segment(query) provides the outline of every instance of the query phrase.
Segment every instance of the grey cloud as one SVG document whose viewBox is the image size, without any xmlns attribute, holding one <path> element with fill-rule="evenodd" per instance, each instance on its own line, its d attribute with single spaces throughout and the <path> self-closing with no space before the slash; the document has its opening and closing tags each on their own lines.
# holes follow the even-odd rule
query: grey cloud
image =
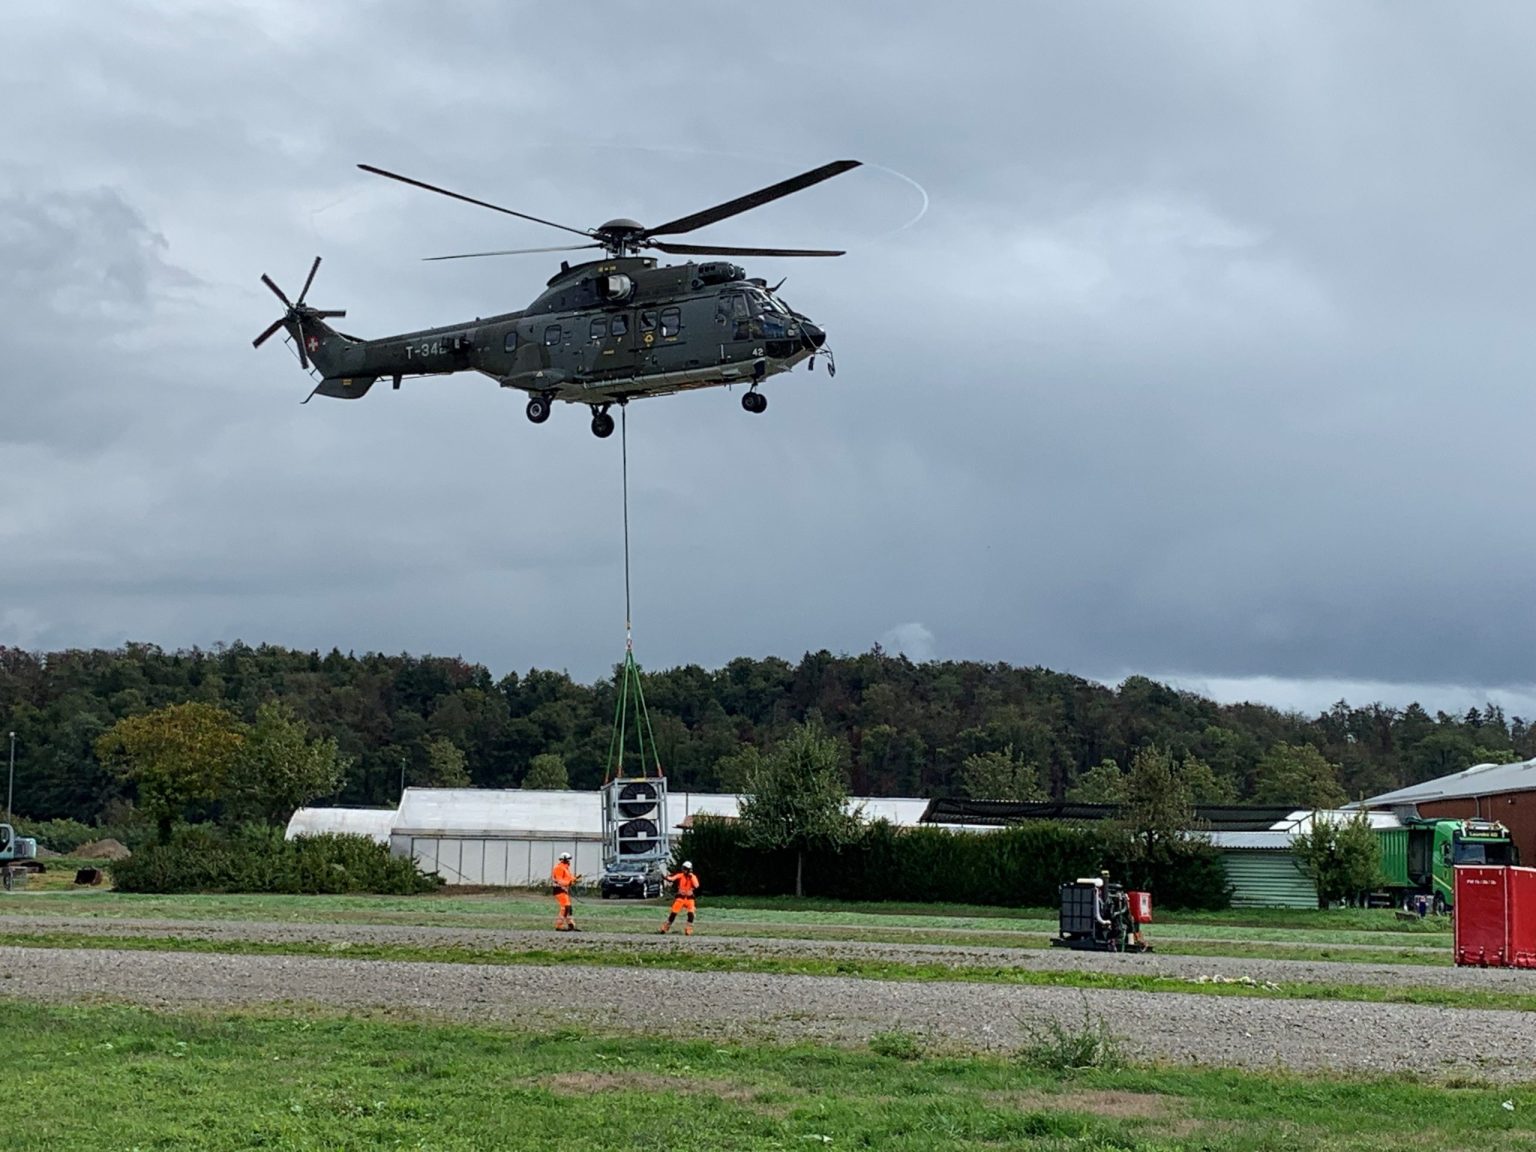
<svg viewBox="0 0 1536 1152">
<path fill-rule="evenodd" d="M 1520 117 L 1536 92 L 1524 58 L 1536 18 L 1517 5 L 1459 11 L 1363 5 L 984 6 L 966 19 L 923 5 L 790 5 L 750 17 L 707 3 L 560 8 L 464 3 L 442 10 L 394 3 L 226 5 L 189 22 L 174 5 L 30 9 L 7 19 L 18 50 L 0 83 L 0 151 L 0 345 L 8 358 L 0 472 L 0 642 L 53 645 L 145 638 L 169 645 L 229 639 L 461 652 L 501 670 L 537 663 L 600 676 L 615 659 L 623 626 L 617 444 L 594 442 L 574 408 L 535 429 L 490 381 L 447 378 L 299 408 L 308 384 L 276 341 L 253 353 L 248 341 L 277 314 L 259 272 L 295 292 L 314 253 L 326 258 L 311 296 L 368 336 L 521 306 L 551 269 L 538 258 L 423 266 L 424 254 L 547 242 L 553 233 L 366 177 L 353 164 L 379 163 L 574 226 L 686 212 L 839 155 L 907 172 L 934 197 L 920 225 L 891 235 L 916 209 L 913 189 L 874 167 L 709 230 L 717 242 L 850 245 L 842 262 L 753 262 L 831 331 L 841 371 L 775 380 L 768 414 L 747 418 L 723 391 L 639 404 L 630 410 L 637 644 L 652 665 L 866 646 L 881 636 L 945 658 L 1009 659 L 1110 677 L 1138 668 L 1207 682 L 1528 685 L 1536 618 L 1528 609 L 1531 388 L 1532 160 Z M 803 35 L 756 35 L 754 22 L 780 19 Z M 603 51 L 615 35 L 645 50 Z"/>
</svg>

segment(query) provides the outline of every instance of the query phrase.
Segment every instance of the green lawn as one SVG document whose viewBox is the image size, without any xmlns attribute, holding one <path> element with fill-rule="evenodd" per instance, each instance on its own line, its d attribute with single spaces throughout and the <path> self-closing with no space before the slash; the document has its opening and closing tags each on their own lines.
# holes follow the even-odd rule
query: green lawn
<svg viewBox="0 0 1536 1152">
<path fill-rule="evenodd" d="M 32 888 L 0 896 L 0 912 L 201 920 L 243 919 L 504 927 L 534 926 L 553 916 L 549 898 L 521 891 L 490 895 L 430 895 L 414 897 L 250 895 L 136 895 L 68 887 Z M 701 914 L 720 926 L 744 930 L 755 927 L 799 929 L 809 933 L 830 929 L 877 931 L 906 939 L 962 933 L 1006 939 L 1018 935 L 1046 936 L 1056 931 L 1056 914 L 1048 910 L 890 904 L 864 904 L 720 897 L 700 900 Z M 1330 945 L 1353 944 L 1385 948 L 1449 944 L 1449 919 L 1400 922 L 1387 910 L 1284 911 L 1245 910 L 1222 913 L 1167 913 L 1159 915 L 1149 932 L 1181 939 L 1233 939 Z M 606 923 L 633 925 L 664 915 L 664 902 L 602 901 L 591 893 L 579 901 L 582 911 Z"/>
<path fill-rule="evenodd" d="M 313 1015 L 169 1014 L 113 1006 L 55 1007 L 0 1002 L 0 1030 L 7 1038 L 11 1082 L 5 1126 L 16 1147 L 92 1150 L 420 1148 L 442 1150 L 668 1149 L 674 1152 L 802 1148 L 1149 1150 L 1536 1148 L 1536 1090 L 1480 1085 L 1115 1066 L 1064 1072 L 1049 1050 L 1023 1060 L 925 1055 L 911 1037 L 892 1033 L 857 1051 L 818 1046 L 726 1045 L 665 1038 L 621 1038 Z"/>
</svg>

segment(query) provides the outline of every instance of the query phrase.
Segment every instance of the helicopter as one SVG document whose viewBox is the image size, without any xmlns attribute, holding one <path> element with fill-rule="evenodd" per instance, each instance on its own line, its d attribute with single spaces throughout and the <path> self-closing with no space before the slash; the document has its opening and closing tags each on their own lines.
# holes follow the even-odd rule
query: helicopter
<svg viewBox="0 0 1536 1152">
<path fill-rule="evenodd" d="M 366 164 L 357 165 L 362 171 L 582 237 L 583 243 L 433 257 L 442 260 L 600 249 L 604 256 L 574 265 L 565 259 L 542 293 L 524 310 L 377 339 L 362 339 L 336 331 L 327 322 L 347 313 L 315 308 L 306 302 L 321 261 L 317 255 L 296 299 L 291 300 L 265 272 L 260 278 L 285 306 L 285 312 L 252 342 L 258 348 L 280 329 L 288 332 L 304 370 L 319 373 L 320 381 L 307 397 L 360 398 L 379 380 L 387 377 L 398 390 L 404 378 L 475 371 L 529 394 L 525 414 L 534 425 L 548 421 L 555 400 L 590 406 L 592 433 L 604 439 L 616 428 L 610 408 L 634 399 L 710 387 L 746 384 L 741 406 L 751 414 L 766 411 L 767 398 L 758 388 L 768 378 L 822 357 L 830 376 L 837 371 L 824 329 L 784 303 L 764 278 L 749 278 L 741 265 L 717 259 L 662 266 L 646 250 L 686 256 L 836 257 L 842 250 L 736 247 L 683 243 L 659 239 L 693 231 L 792 194 L 860 166 L 860 160 L 839 160 L 714 206 L 650 227 L 623 217 L 586 230 L 552 222 Z"/>
</svg>

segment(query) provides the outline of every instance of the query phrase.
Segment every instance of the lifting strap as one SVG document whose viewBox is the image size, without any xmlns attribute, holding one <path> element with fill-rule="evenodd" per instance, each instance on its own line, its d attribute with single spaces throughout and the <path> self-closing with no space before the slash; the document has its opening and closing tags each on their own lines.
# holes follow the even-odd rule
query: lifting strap
<svg viewBox="0 0 1536 1152">
<path fill-rule="evenodd" d="M 644 699 L 639 668 L 633 656 L 630 546 L 628 507 L 627 460 L 627 405 L 620 404 L 620 411 L 625 599 L 625 660 L 621 671 L 614 726 L 609 752 L 606 782 L 626 776 L 624 761 L 631 713 L 633 713 L 635 741 L 639 768 L 635 774 L 641 777 L 664 776 L 652 727 Z"/>
</svg>

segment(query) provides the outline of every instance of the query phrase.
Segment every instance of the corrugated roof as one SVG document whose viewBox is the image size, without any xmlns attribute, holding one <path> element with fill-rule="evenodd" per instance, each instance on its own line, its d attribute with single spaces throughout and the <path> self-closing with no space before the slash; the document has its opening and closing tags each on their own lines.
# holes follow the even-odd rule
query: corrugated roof
<svg viewBox="0 0 1536 1152">
<path fill-rule="evenodd" d="M 1204 834 L 1215 847 L 1233 850 L 1289 850 L 1293 840 L 1293 833 L 1289 831 L 1239 831 L 1215 831 Z"/>
<path fill-rule="evenodd" d="M 367 835 L 378 843 L 388 843 L 396 813 L 394 809 L 330 808 L 300 808 L 291 817 L 285 835 L 289 840 L 298 836 L 330 833 Z"/>
<path fill-rule="evenodd" d="M 1493 795 L 1510 792 L 1536 790 L 1536 758 L 1508 764 L 1479 764 L 1459 772 L 1360 801 L 1361 807 L 1374 807 L 1412 804 L 1434 800 Z"/>
<path fill-rule="evenodd" d="M 1120 813 L 1120 807 L 1112 804 L 1085 804 L 1058 802 L 1018 802 L 945 798 L 929 801 L 921 821 L 953 825 L 1002 826 L 1041 820 L 1089 821 L 1116 818 Z M 1280 826 L 1299 814 L 1289 806 L 1273 805 L 1196 805 L 1195 815 L 1204 828 L 1213 829 L 1262 831 Z"/>
</svg>

